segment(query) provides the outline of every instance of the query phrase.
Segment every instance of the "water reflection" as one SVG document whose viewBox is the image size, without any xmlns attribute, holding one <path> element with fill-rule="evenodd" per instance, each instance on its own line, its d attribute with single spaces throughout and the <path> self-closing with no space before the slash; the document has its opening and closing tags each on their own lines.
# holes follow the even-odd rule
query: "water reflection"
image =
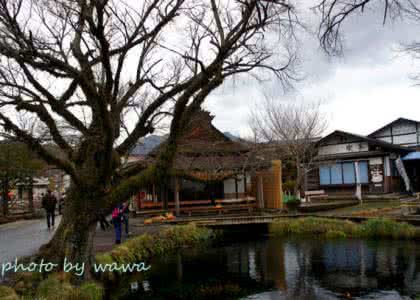
<svg viewBox="0 0 420 300">
<path fill-rule="evenodd" d="M 135 294 L 124 298 L 129 299 L 175 299 L 322 299 L 409 299 L 420 293 L 420 246 L 413 242 L 371 241 L 354 240 L 326 241 L 302 239 L 269 239 L 250 242 L 242 242 L 220 247 L 215 247 L 204 249 L 183 250 L 171 256 L 152 263 L 152 270 L 147 275 L 148 291 L 140 288 Z"/>
</svg>

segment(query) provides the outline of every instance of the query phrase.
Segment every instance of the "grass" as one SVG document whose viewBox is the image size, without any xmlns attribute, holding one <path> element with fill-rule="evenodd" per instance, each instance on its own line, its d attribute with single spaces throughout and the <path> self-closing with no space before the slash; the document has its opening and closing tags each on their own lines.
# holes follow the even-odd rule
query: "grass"
<svg viewBox="0 0 420 300">
<path fill-rule="evenodd" d="M 109 252 L 96 255 L 96 263 L 109 264 L 115 263 L 119 265 L 124 264 L 144 262 L 147 266 L 147 261 L 153 257 L 163 255 L 178 248 L 191 246 L 204 245 L 217 237 L 216 232 L 206 228 L 196 226 L 195 224 L 190 224 L 186 225 L 179 225 L 168 228 L 155 235 L 146 234 L 133 238 L 118 246 Z M 68 300 L 98 300 L 103 298 L 104 294 L 104 289 L 101 283 L 94 281 L 90 281 L 77 286 L 71 284 L 69 273 L 59 272 L 50 274 L 45 280 L 40 277 L 40 273 L 25 273 L 17 274 L 14 288 L 0 285 L 0 299 L 13 300 L 23 299 Z M 119 272 L 107 272 L 105 273 L 99 273 L 98 279 L 106 281 L 113 281 L 120 278 Z"/>
<path fill-rule="evenodd" d="M 357 215 L 358 213 L 362 213 L 372 211 L 378 211 L 385 208 L 397 208 L 402 204 L 398 201 L 366 201 L 361 204 L 357 204 L 357 205 L 340 208 L 335 209 L 317 213 L 317 214 L 322 215 Z"/>
<path fill-rule="evenodd" d="M 203 227 L 199 227 L 192 223 L 187 225 L 179 225 L 168 228 L 155 235 L 146 234 L 133 238 L 118 246 L 109 252 L 96 255 L 96 264 L 110 264 L 114 263 L 121 264 L 135 263 L 144 262 L 147 266 L 147 261 L 154 257 L 166 254 L 169 252 L 181 247 L 203 245 L 216 238 L 216 233 L 209 229 Z M 116 279 L 118 272 L 112 273 L 108 272 L 99 274 L 101 278 L 112 281 Z"/>
<path fill-rule="evenodd" d="M 76 287 L 72 285 L 67 281 L 62 279 L 60 273 L 51 275 L 40 283 L 37 289 L 35 298 L 39 299 L 52 300 L 99 300 L 103 299 L 104 291 L 103 287 L 98 283 L 92 281 L 84 283 L 80 286 Z"/>
<path fill-rule="evenodd" d="M 0 286 L 0 299 L 5 300 L 17 300 L 19 299 L 16 293 L 12 288 L 5 286 Z"/>
<path fill-rule="evenodd" d="M 383 218 L 376 218 L 370 219 L 362 223 L 356 223 L 346 220 L 338 220 L 326 218 L 307 217 L 309 218 L 289 219 L 282 219 L 275 222 L 270 225 L 270 233 L 276 236 L 279 236 L 293 234 L 308 234 L 322 236 L 326 238 L 336 238 L 355 237 L 368 238 L 409 239 L 420 238 L 420 230 L 414 226 L 410 225 L 406 223 L 398 222 Z"/>
</svg>

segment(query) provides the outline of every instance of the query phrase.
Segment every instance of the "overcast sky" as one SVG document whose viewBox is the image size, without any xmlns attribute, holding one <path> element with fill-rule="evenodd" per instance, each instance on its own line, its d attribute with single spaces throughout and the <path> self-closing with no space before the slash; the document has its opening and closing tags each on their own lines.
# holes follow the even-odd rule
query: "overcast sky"
<svg viewBox="0 0 420 300">
<path fill-rule="evenodd" d="M 237 83 L 234 88 L 229 82 L 209 98 L 204 106 L 215 115 L 214 123 L 220 130 L 243 136 L 249 134 L 247 122 L 250 109 L 263 102 L 264 94 L 268 93 L 278 101 L 294 101 L 299 98 L 308 101 L 322 101 L 322 109 L 329 118 L 329 127 L 326 133 L 338 129 L 360 134 L 367 134 L 399 117 L 420 120 L 420 87 L 416 87 L 412 77 L 420 67 L 420 63 L 400 51 L 402 43 L 406 43 L 418 37 L 419 25 L 413 24 L 406 20 L 395 20 L 382 26 L 381 11 L 371 11 L 361 16 L 355 16 L 346 23 L 344 28 L 345 34 L 344 54 L 340 57 L 328 57 L 320 48 L 315 36 L 308 33 L 302 33 L 300 39 L 300 69 L 305 75 L 305 80 L 295 84 L 294 90 L 285 94 L 278 83 L 274 80 L 261 85 L 251 79 Z M 310 12 L 304 13 L 312 19 L 317 19 Z M 315 21 L 307 23 L 315 30 Z"/>
</svg>

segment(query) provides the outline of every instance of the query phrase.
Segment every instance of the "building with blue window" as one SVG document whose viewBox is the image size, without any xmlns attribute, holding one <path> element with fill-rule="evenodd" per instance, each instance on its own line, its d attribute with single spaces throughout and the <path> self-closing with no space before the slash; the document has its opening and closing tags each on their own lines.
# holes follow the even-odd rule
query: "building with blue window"
<svg viewBox="0 0 420 300">
<path fill-rule="evenodd" d="M 359 178 L 363 192 L 376 193 L 404 192 L 404 186 L 397 170 L 395 159 L 402 158 L 414 190 L 420 190 L 420 186 L 417 176 L 420 167 L 417 163 L 420 159 L 420 155 L 413 155 L 419 147 L 419 122 L 401 118 L 379 129 L 368 136 L 364 136 L 337 130 L 321 139 L 317 143 L 318 154 L 316 159 L 318 168 L 308 174 L 307 183 L 308 190 L 322 189 L 329 192 L 346 193 L 354 193 L 356 185 L 356 170 L 358 170 Z M 410 157 L 419 157 L 419 160 L 403 160 Z"/>
</svg>

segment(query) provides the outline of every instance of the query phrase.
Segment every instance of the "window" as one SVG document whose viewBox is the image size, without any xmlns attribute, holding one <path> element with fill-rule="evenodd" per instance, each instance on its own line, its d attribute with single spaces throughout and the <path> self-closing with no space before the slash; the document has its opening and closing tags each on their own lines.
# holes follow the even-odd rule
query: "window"
<svg viewBox="0 0 420 300">
<path fill-rule="evenodd" d="M 320 183 L 321 185 L 325 185 L 330 184 L 331 180 L 330 179 L 330 167 L 328 166 L 320 166 L 319 169 L 320 179 Z"/>
<path fill-rule="evenodd" d="M 353 162 L 347 162 L 342 164 L 343 168 L 343 180 L 344 184 L 353 184 L 356 182 L 355 173 L 355 167 Z"/>
<path fill-rule="evenodd" d="M 355 162 L 339 162 L 334 164 L 322 165 L 319 167 L 320 185 L 329 185 L 352 184 L 356 183 Z M 359 167 L 359 175 L 361 183 L 369 183 L 368 170 L 368 161 L 359 161 L 358 165 Z"/>
<path fill-rule="evenodd" d="M 340 163 L 336 164 L 331 166 L 331 184 L 341 184 L 343 183 L 342 168 L 342 164 Z"/>
<path fill-rule="evenodd" d="M 396 160 L 394 159 L 390 159 L 390 166 L 391 172 L 391 176 L 399 176 L 399 174 L 398 170 L 396 166 Z"/>
<path fill-rule="evenodd" d="M 368 173 L 368 165 L 367 161 L 362 161 L 358 163 L 359 170 L 360 182 L 363 183 L 367 183 L 369 182 Z"/>
</svg>

